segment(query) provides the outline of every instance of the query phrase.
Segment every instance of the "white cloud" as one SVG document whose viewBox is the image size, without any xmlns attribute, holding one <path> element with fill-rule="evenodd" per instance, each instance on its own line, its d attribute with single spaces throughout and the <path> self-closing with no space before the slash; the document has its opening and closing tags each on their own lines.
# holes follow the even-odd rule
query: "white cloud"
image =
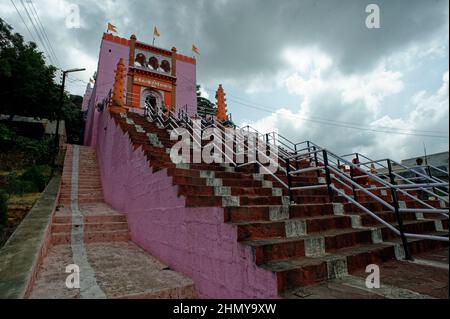
<svg viewBox="0 0 450 319">
<path fill-rule="evenodd" d="M 318 94 L 321 94 L 327 91 L 340 91 L 341 99 L 342 104 L 353 104 L 362 101 L 368 108 L 371 112 L 377 112 L 379 104 L 385 97 L 399 92 L 403 89 L 402 74 L 399 72 L 395 72 L 387 70 L 381 65 L 370 73 L 364 74 L 345 75 L 341 74 L 337 68 L 332 68 L 333 62 L 331 58 L 322 52 L 316 49 L 307 49 L 303 50 L 291 50 L 283 52 L 283 56 L 287 62 L 295 68 L 296 72 L 287 77 L 285 81 L 286 88 L 290 94 L 296 94 L 302 96 L 307 100 Z"/>
<path fill-rule="evenodd" d="M 200 90 L 200 92 L 201 96 L 209 100 L 210 98 L 210 96 L 207 90 L 205 90 L 201 85 Z"/>
<path fill-rule="evenodd" d="M 332 59 L 322 51 L 315 47 L 309 47 L 307 48 L 290 48 L 286 49 L 282 52 L 282 56 L 289 66 L 302 74 L 313 73 L 318 76 L 320 76 L 321 71 L 325 71 L 331 67 L 332 63 Z"/>
<path fill-rule="evenodd" d="M 442 85 L 434 94 L 424 91 L 419 92 L 411 98 L 411 103 L 413 110 L 403 118 L 392 118 L 388 116 L 383 117 L 373 123 L 375 125 L 392 126 L 419 131 L 419 135 L 442 136 L 448 136 L 449 132 L 449 128 L 448 124 L 449 118 L 449 72 L 446 71 L 442 79 Z M 427 147 L 430 152 L 436 152 L 448 150 L 448 138 L 428 138 L 419 136 L 397 135 L 392 135 L 389 139 L 390 152 L 391 156 L 403 158 L 407 157 L 411 154 L 418 153 L 422 147 L 422 143 L 426 143 Z M 372 148 L 372 152 L 379 151 L 383 146 L 383 141 L 378 141 Z"/>
<path fill-rule="evenodd" d="M 310 140 L 339 153 L 358 151 L 377 158 L 389 156 L 398 160 L 417 152 L 424 138 L 413 135 L 387 134 L 376 133 L 371 130 L 412 134 L 427 135 L 437 135 L 436 130 L 440 129 L 445 131 L 439 135 L 448 135 L 448 72 L 444 73 L 442 86 L 434 93 L 423 91 L 416 93 L 409 103 L 412 111 L 399 118 L 387 116 L 383 107 L 386 100 L 404 89 L 403 73 L 386 68 L 386 64 L 382 62 L 373 70 L 364 74 L 342 75 L 334 65 L 332 59 L 316 49 L 307 50 L 285 51 L 283 57 L 296 69 L 284 81 L 285 87 L 290 94 L 301 96 L 303 100 L 297 112 L 281 108 L 264 118 L 254 122 L 247 123 L 262 132 L 276 131 L 296 142 Z M 429 148 L 434 151 L 439 151 L 448 147 L 448 139 L 433 139 Z M 356 126 L 367 130 L 358 130 L 351 128 Z M 302 58 L 303 62 L 294 64 Z"/>
</svg>

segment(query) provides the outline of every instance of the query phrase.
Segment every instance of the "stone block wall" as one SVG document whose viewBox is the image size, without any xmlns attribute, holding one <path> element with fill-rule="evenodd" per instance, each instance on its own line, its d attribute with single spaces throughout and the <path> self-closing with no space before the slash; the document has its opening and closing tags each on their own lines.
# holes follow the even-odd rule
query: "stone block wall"
<svg viewBox="0 0 450 319">
<path fill-rule="evenodd" d="M 193 279 L 198 290 L 199 296 L 209 298 L 277 298 L 277 278 L 273 273 L 255 266 L 252 248 L 237 243 L 237 229 L 232 225 L 224 223 L 224 213 L 222 208 L 185 208 L 185 198 L 177 196 L 177 187 L 172 185 L 172 178 L 167 175 L 167 171 L 163 170 L 153 173 L 146 158 L 140 148 L 134 149 L 127 134 L 124 134 L 107 112 L 103 112 L 98 128 L 97 153 L 102 179 L 103 191 L 106 202 L 114 208 L 127 214 L 132 240 L 144 249 L 177 271 L 186 275 Z"/>
</svg>

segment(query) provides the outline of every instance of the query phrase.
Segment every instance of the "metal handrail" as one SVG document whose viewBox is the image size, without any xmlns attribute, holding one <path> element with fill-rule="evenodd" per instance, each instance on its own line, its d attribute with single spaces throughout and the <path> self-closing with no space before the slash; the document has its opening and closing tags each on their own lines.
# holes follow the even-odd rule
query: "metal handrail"
<svg viewBox="0 0 450 319">
<path fill-rule="evenodd" d="M 270 171 L 259 161 L 255 159 L 254 163 L 258 164 L 260 168 L 264 169 L 286 188 L 287 186 L 278 176 Z M 189 129 L 193 131 L 193 127 L 190 122 L 194 123 L 193 120 L 188 114 L 183 114 L 183 121 Z M 179 127 L 178 123 L 173 119 L 177 118 L 172 111 L 168 110 L 166 113 L 168 114 L 168 120 L 172 122 Z M 214 128 L 219 128 L 222 132 L 226 129 L 223 125 L 215 121 L 215 122 L 207 127 Z M 236 167 L 240 167 L 234 161 L 227 156 L 226 152 L 224 152 L 220 148 L 220 153 L 229 159 L 232 164 Z M 213 136 L 219 138 L 222 142 L 226 142 L 222 134 L 218 135 L 213 130 Z M 226 144 L 228 143 L 223 143 L 227 149 L 231 151 L 234 156 L 238 154 Z M 146 104 L 147 112 L 152 110 L 152 107 Z M 263 155 L 270 160 L 272 159 L 265 154 L 260 152 L 259 155 Z M 189 136 L 194 139 L 193 135 L 188 131 Z M 160 115 L 155 112 L 156 117 L 160 118 Z M 244 144 L 244 152 L 246 146 L 249 151 L 249 147 Z M 245 138 L 244 134 L 239 136 Z M 237 136 L 239 134 L 234 134 Z"/>
<path fill-rule="evenodd" d="M 342 172 L 340 168 L 340 162 L 350 167 L 352 173 L 353 169 L 361 169 L 359 165 L 354 164 L 339 156 L 323 148 L 322 152 L 317 152 L 321 159 L 322 168 L 325 172 L 330 196 L 330 201 L 333 201 L 333 191 L 342 196 L 373 217 L 401 237 L 405 253 L 406 258 L 410 259 L 410 253 L 408 249 L 408 245 L 407 238 L 418 238 L 444 241 L 448 241 L 448 237 L 428 235 L 413 234 L 404 232 L 403 227 L 403 220 L 402 213 L 420 212 L 425 213 L 438 213 L 448 218 L 448 210 L 444 209 L 437 209 L 406 192 L 404 189 L 414 187 L 423 186 L 419 184 L 409 185 L 396 185 L 394 181 L 394 176 L 392 170 L 392 162 L 388 161 L 388 165 L 390 181 L 387 181 L 370 172 L 365 172 L 365 177 L 369 178 L 379 183 L 386 189 L 390 189 L 393 201 L 393 206 L 371 191 L 378 188 L 366 188 L 355 181 L 356 178 L 351 175 L 349 177 L 346 172 Z M 356 191 L 364 193 L 390 211 L 395 213 L 397 219 L 398 229 L 365 207 L 357 200 Z M 427 208 L 408 209 L 399 207 L 399 201 L 396 193 L 404 193 L 412 199 L 424 205 Z M 345 191 L 340 189 L 334 185 L 333 181 L 337 181 L 342 185 L 353 190 L 353 197 L 349 196 Z M 291 191 L 293 190 L 289 175 L 309 171 L 309 169 L 304 169 L 298 171 L 288 172 L 288 179 L 290 190 L 290 195 L 292 199 Z M 429 187 L 447 185 L 446 183 L 430 183 Z M 286 160 L 288 161 L 302 155 L 297 153 Z"/>
<path fill-rule="evenodd" d="M 390 188 L 390 189 L 394 188 L 404 194 L 408 194 L 402 189 L 407 188 L 409 187 L 406 187 L 411 185 L 403 186 L 405 185 L 395 185 L 392 180 L 392 183 L 386 182 L 386 180 L 380 178 L 375 174 L 369 173 L 371 172 L 366 172 L 366 175 L 373 178 L 378 182 L 385 186 L 386 188 Z M 347 165 L 357 169 L 359 169 L 360 168 L 356 165 L 345 160 L 334 154 L 333 155 L 341 161 L 346 163 Z M 443 183 L 442 185 L 437 184 L 434 186 L 438 186 L 447 185 L 448 187 L 448 183 Z M 421 200 L 415 197 L 412 197 L 414 200 L 419 201 L 423 203 Z M 394 175 L 395 176 L 396 174 L 390 170 L 390 174 Z M 424 186 L 420 184 L 412 185 L 413 186 L 420 186 Z M 389 163 L 390 163 L 388 159 L 388 161 L 388 167 L 387 167 L 389 170 Z M 423 190 L 427 190 L 424 187 Z M 410 197 L 413 195 L 409 194 Z M 426 204 L 424 204 L 428 206 L 430 205 Z M 400 175 L 397 176 L 401 177 Z"/>
<path fill-rule="evenodd" d="M 398 179 L 409 184 L 414 184 L 413 180 L 418 178 L 407 178 L 397 173 L 407 171 L 412 173 L 416 176 L 419 175 L 423 179 L 427 181 L 437 182 L 442 183 L 441 187 L 448 189 L 448 183 L 438 178 L 422 174 L 416 171 L 411 168 L 392 160 L 388 159 L 377 160 L 373 160 L 359 153 L 353 153 L 342 156 L 357 156 L 357 158 L 362 157 L 369 161 L 367 162 L 361 163 L 358 165 L 364 166 L 368 168 L 368 164 L 376 164 L 380 166 L 384 169 L 388 169 L 388 167 L 384 166 L 381 162 L 385 161 L 390 162 L 404 169 L 400 171 L 398 170 L 394 171 L 393 169 L 392 172 L 395 176 Z M 441 196 L 431 191 L 422 183 L 422 185 L 419 185 L 418 190 L 422 191 L 447 203 L 449 203 L 449 199 Z M 445 195 L 448 196 L 449 194 L 441 189 L 438 190 Z M 381 176 L 387 177 L 387 174 L 381 174 Z M 426 165 L 422 167 L 427 167 Z"/>
<path fill-rule="evenodd" d="M 369 164 L 375 163 L 379 165 L 384 168 L 388 168 L 378 163 L 389 160 L 396 165 L 404 169 L 402 170 L 398 170 L 401 172 L 408 171 L 412 173 L 417 174 L 419 173 L 415 171 L 414 171 L 412 167 L 409 167 L 403 164 L 399 163 L 394 160 L 388 158 L 379 160 L 374 160 L 360 153 L 353 153 L 344 155 L 340 156 L 344 158 L 344 157 L 355 156 L 364 158 L 368 161 L 360 164 L 361 165 L 367 166 Z M 449 175 L 449 172 L 443 170 L 439 168 L 432 165 L 426 164 L 428 165 L 416 166 L 415 167 L 431 168 L 444 174 Z M 445 182 L 436 177 L 420 174 L 418 175 L 420 175 L 425 178 L 430 179 L 434 179 L 443 182 Z"/>
<path fill-rule="evenodd" d="M 395 165 L 410 170 L 412 169 L 389 159 L 374 161 L 367 157 L 358 153 L 339 156 L 321 147 L 310 141 L 305 141 L 295 144 L 276 132 L 262 134 L 249 126 L 242 128 L 236 127 L 235 134 L 236 138 L 244 139 L 243 152 L 250 147 L 245 142 L 246 135 L 244 130 L 253 131 L 258 139 L 266 137 L 266 142 L 273 141 L 273 145 L 277 146 L 281 154 L 277 154 L 279 161 L 285 163 L 284 172 L 282 166 L 278 165 L 279 169 L 286 174 L 288 182 L 287 184 L 275 174 L 270 171 L 256 159 L 251 163 L 245 165 L 256 164 L 265 170 L 284 187 L 288 189 L 290 198 L 292 203 L 292 190 L 317 189 L 327 187 L 330 201 L 333 201 L 334 193 L 339 194 L 401 237 L 406 257 L 410 259 L 407 238 L 416 238 L 449 241 L 448 237 L 414 234 L 404 232 L 402 213 L 412 213 L 416 212 L 440 214 L 448 218 L 448 210 L 436 208 L 409 193 L 413 189 L 425 190 L 436 187 L 448 187 L 448 183 L 420 174 L 430 182 L 426 185 L 414 183 L 409 179 L 403 177 L 391 167 Z M 177 118 L 169 109 L 165 118 L 150 108 L 148 113 L 152 113 L 152 120 L 156 120 L 164 126 L 174 128 L 184 125 L 193 132 L 193 119 L 182 111 Z M 357 192 L 365 194 L 396 215 L 398 228 L 386 221 L 359 202 L 357 198 Z M 292 187 L 292 176 L 312 171 L 325 172 L 326 184 L 321 184 L 297 187 Z M 361 170 L 361 166 L 374 163 L 388 170 L 387 174 L 375 174 L 370 171 L 364 172 L 364 176 L 353 176 L 352 171 Z M 215 129 L 213 135 L 221 141 L 226 142 L 222 132 L 225 132 L 225 126 L 214 120 L 201 125 L 201 129 L 214 128 L 220 129 L 221 133 L 217 135 Z M 398 193 L 403 194 L 412 200 L 424 206 L 426 208 L 400 208 L 398 197 Z M 291 161 L 295 163 L 304 158 L 314 158 L 316 167 L 301 168 L 291 165 Z M 381 188 L 391 190 L 393 204 L 389 203 L 372 192 Z M 381 187 L 367 188 L 359 184 L 356 180 L 363 177 L 367 178 L 378 183 Z M 354 164 L 344 158 L 353 155 L 366 159 L 369 163 Z M 333 183 L 338 182 L 353 191 L 353 198 Z M 291 144 L 294 148 L 281 144 L 291 150 L 284 150 L 277 142 L 277 138 Z M 350 167 L 350 175 L 346 172 L 341 170 L 341 164 Z M 225 147 L 232 152 L 233 156 L 238 155 L 238 150 L 230 149 L 225 142 Z M 397 185 L 394 178 L 407 182 L 407 184 Z M 227 156 L 221 147 L 220 154 Z M 236 168 L 240 166 L 231 159 Z M 382 163 L 387 161 L 387 167 Z M 193 138 L 193 133 L 188 134 Z"/>
</svg>

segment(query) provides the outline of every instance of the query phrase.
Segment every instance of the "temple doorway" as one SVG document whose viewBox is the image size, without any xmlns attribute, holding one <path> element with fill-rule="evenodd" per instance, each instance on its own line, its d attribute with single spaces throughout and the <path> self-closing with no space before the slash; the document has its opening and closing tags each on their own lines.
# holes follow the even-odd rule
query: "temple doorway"
<svg viewBox="0 0 450 319">
<path fill-rule="evenodd" d="M 142 101 L 141 105 L 143 106 L 147 105 L 151 107 L 155 110 L 160 111 L 164 109 L 164 101 L 162 96 L 160 92 L 153 90 L 148 90 L 148 89 L 143 92 L 142 97 Z"/>
</svg>

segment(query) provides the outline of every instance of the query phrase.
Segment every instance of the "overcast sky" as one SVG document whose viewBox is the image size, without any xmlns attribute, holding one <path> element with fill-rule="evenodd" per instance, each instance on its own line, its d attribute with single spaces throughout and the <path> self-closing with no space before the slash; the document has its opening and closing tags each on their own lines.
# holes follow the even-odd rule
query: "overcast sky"
<svg viewBox="0 0 450 319">
<path fill-rule="evenodd" d="M 214 91 L 221 82 L 228 96 L 228 108 L 237 124 L 249 124 L 263 132 L 276 130 L 296 142 L 309 140 L 342 154 L 351 151 L 358 151 L 375 158 L 391 157 L 397 160 L 423 154 L 424 142 L 429 153 L 448 151 L 449 117 L 449 73 L 448 69 L 449 33 L 448 0 L 390 0 L 384 1 L 364 0 L 183 0 L 97 1 L 35 0 L 34 5 L 62 68 L 86 67 L 88 71 L 75 77 L 86 82 L 96 69 L 100 40 L 108 21 L 116 25 L 120 36 L 127 37 L 134 33 L 140 41 L 151 42 L 153 26 L 157 26 L 162 36 L 156 40 L 156 45 L 167 48 L 176 46 L 179 52 L 190 55 L 193 42 L 199 49 L 197 78 L 207 96 L 214 98 Z M 10 0 L 0 0 L 0 15 L 29 41 L 31 37 Z M 369 3 L 376 3 L 381 9 L 380 29 L 367 29 L 365 22 L 368 14 L 364 11 Z M 71 93 L 82 94 L 86 85 L 73 77 L 68 87 Z M 13 0 L 31 32 L 35 33 L 20 0 Z M 75 29 L 71 26 L 77 10 L 80 15 L 80 24 Z M 33 6 L 24 4 L 31 11 Z"/>
</svg>

